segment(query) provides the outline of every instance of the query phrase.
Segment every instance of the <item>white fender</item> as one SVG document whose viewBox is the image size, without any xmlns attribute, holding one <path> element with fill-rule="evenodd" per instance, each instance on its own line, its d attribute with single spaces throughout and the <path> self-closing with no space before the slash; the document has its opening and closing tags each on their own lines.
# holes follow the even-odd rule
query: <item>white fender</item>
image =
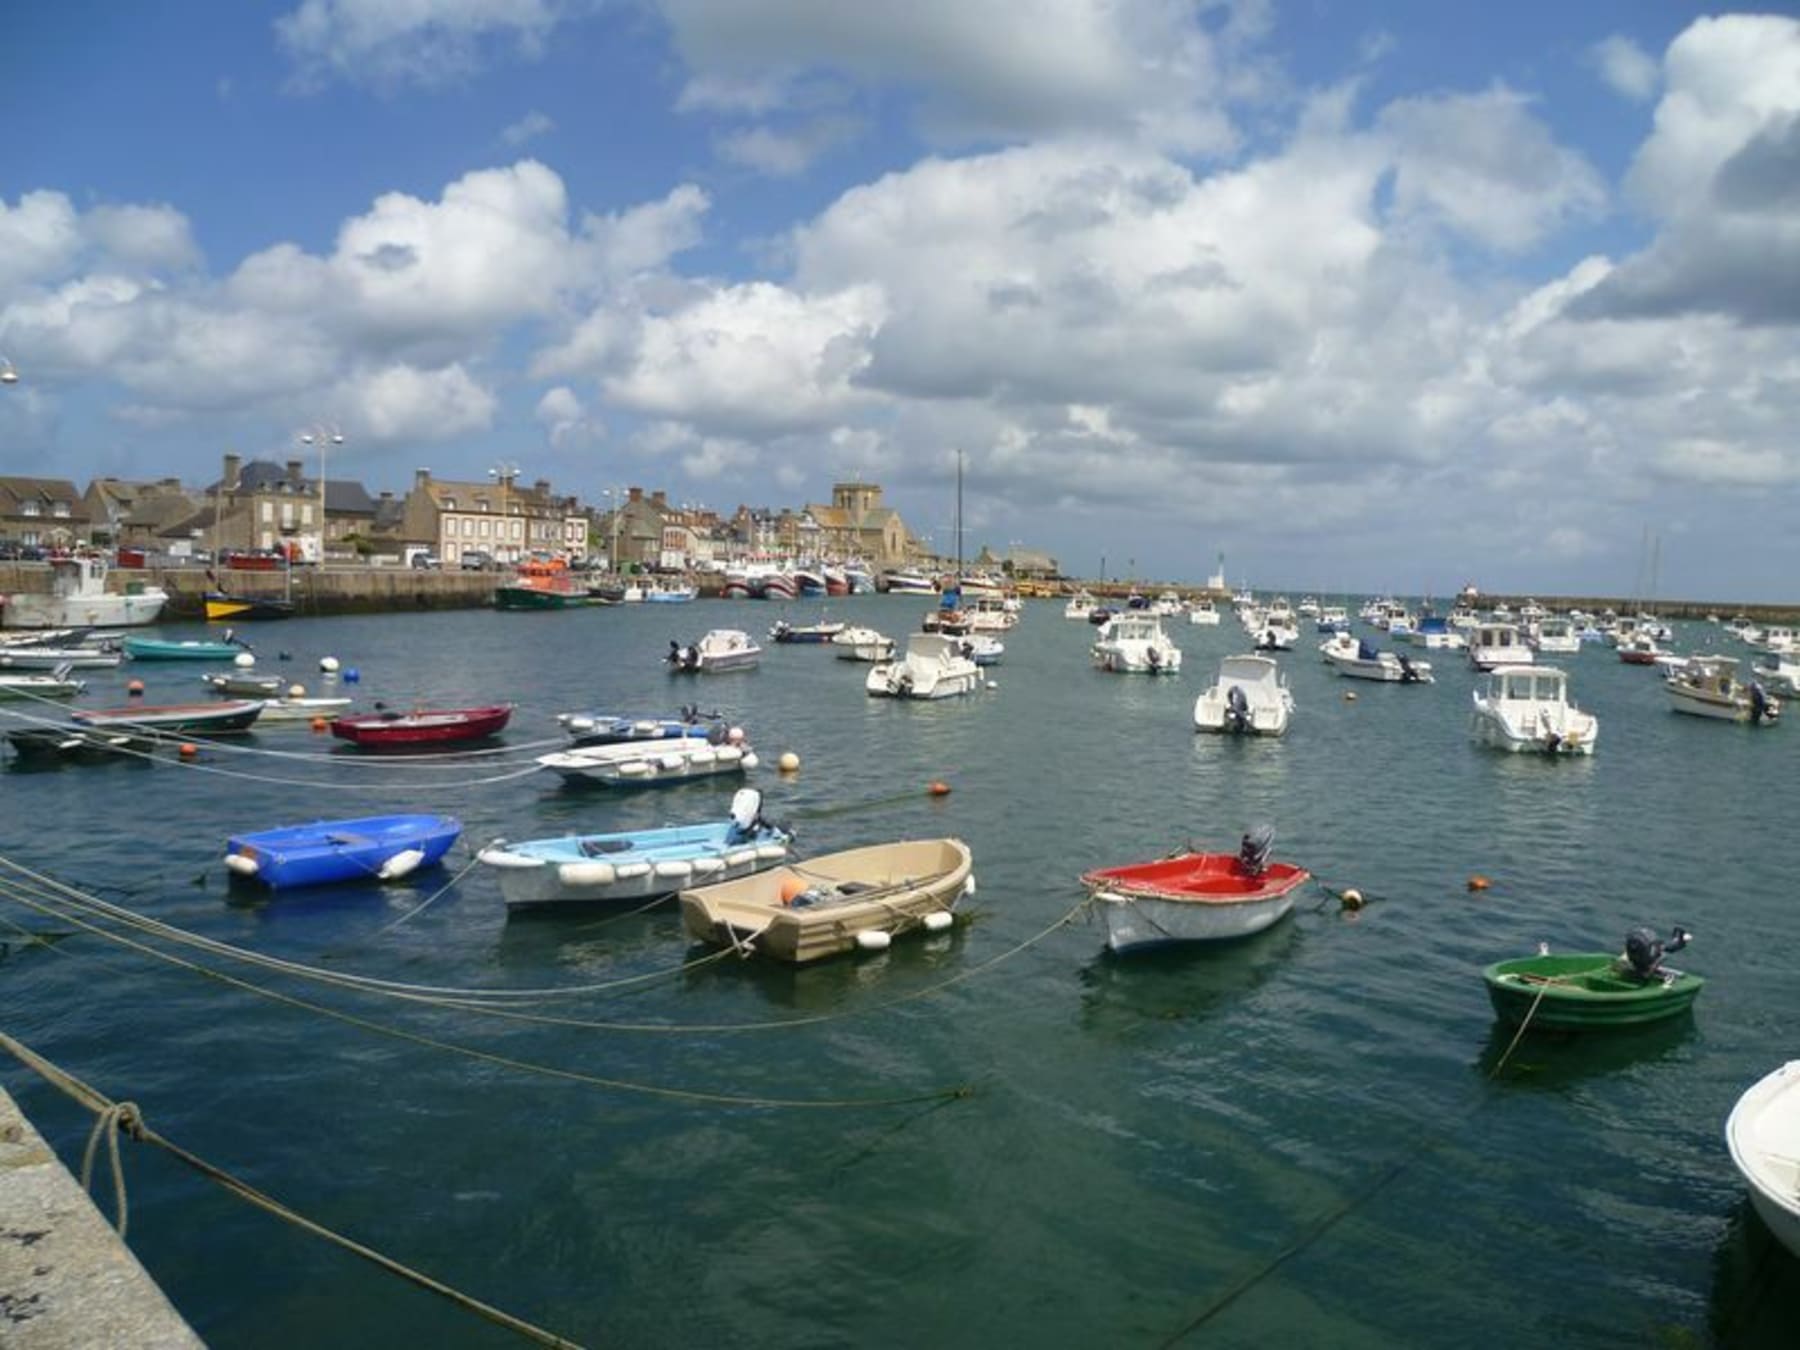
<svg viewBox="0 0 1800 1350">
<path fill-rule="evenodd" d="M 531 857 L 514 852 L 503 843 L 497 842 L 477 852 L 477 860 L 485 864 L 512 869 L 540 868 L 548 865 L 544 859 Z"/>
<path fill-rule="evenodd" d="M 660 879 L 678 879 L 685 880 L 693 875 L 694 867 L 686 860 L 665 860 L 654 864 L 655 875 Z"/>
<path fill-rule="evenodd" d="M 971 873 L 966 879 L 964 884 L 962 893 L 966 896 L 975 895 L 977 888 L 975 876 Z"/>
<path fill-rule="evenodd" d="M 888 950 L 891 944 L 891 935 L 882 929 L 866 929 L 858 931 L 855 935 L 855 942 L 858 949 L 867 952 L 879 952 Z"/>
<path fill-rule="evenodd" d="M 629 761 L 618 766 L 617 772 L 620 777 L 641 777 L 653 773 L 653 765 L 643 761 Z"/>
<path fill-rule="evenodd" d="M 728 763 L 741 758 L 744 753 L 739 747 L 731 745 L 725 745 L 717 748 L 715 752 L 715 757 L 718 761 Z"/>
<path fill-rule="evenodd" d="M 236 874 L 248 877 L 257 875 L 260 870 L 260 865 L 257 859 L 248 855 L 239 853 L 226 854 L 223 861 L 226 867 Z"/>
<path fill-rule="evenodd" d="M 741 764 L 746 770 L 756 768 L 758 761 L 757 756 L 751 752 L 746 752 L 742 755 Z"/>
<path fill-rule="evenodd" d="M 692 865 L 694 873 L 701 876 L 711 876 L 724 870 L 727 864 L 725 860 L 713 857 L 695 859 Z"/>
<path fill-rule="evenodd" d="M 786 858 L 788 850 L 785 844 L 777 843 L 766 843 L 756 846 L 755 853 L 757 858 L 772 861 Z"/>
<path fill-rule="evenodd" d="M 923 918 L 923 925 L 926 930 L 933 933 L 941 932 L 949 929 L 954 924 L 954 917 L 950 912 L 942 910 L 928 912 Z"/>
<path fill-rule="evenodd" d="M 634 723 L 633 728 L 640 735 L 647 736 L 659 730 L 661 724 L 652 720 L 644 719 Z"/>
<path fill-rule="evenodd" d="M 745 866 L 754 862 L 757 856 L 756 848 L 746 848 L 733 851 L 726 855 L 724 860 L 727 865 L 734 868 Z"/>
<path fill-rule="evenodd" d="M 381 865 L 376 874 L 379 879 L 386 880 L 403 877 L 415 870 L 424 861 L 425 855 L 421 849 L 409 848 L 400 851 L 391 856 Z"/>
<path fill-rule="evenodd" d="M 585 732 L 593 729 L 595 725 L 594 719 L 586 716 L 571 716 L 564 719 L 566 728 L 571 731 L 578 732 Z"/>
<path fill-rule="evenodd" d="M 697 747 L 688 753 L 687 763 L 697 767 L 714 765 L 717 757 L 710 747 Z"/>
<path fill-rule="evenodd" d="M 613 884 L 616 878 L 615 868 L 611 863 L 600 861 L 564 862 L 558 866 L 558 879 L 565 885 L 581 887 L 601 887 Z"/>
<path fill-rule="evenodd" d="M 666 753 L 659 757 L 658 762 L 663 769 L 673 771 L 681 769 L 686 762 L 685 757 L 678 753 Z"/>
<path fill-rule="evenodd" d="M 618 880 L 626 880 L 639 878 L 647 875 L 652 871 L 650 863 L 640 862 L 617 864 L 614 870 Z"/>
</svg>

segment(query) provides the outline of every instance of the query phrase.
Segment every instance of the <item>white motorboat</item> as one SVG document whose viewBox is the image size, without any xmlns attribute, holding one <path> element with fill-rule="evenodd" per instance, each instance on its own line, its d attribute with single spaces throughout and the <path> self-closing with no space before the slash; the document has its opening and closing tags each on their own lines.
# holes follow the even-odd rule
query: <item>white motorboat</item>
<svg viewBox="0 0 1800 1350">
<path fill-rule="evenodd" d="M 1093 662 L 1099 669 L 1116 673 L 1177 674 L 1181 668 L 1182 652 L 1164 632 L 1160 619 L 1146 611 L 1128 611 L 1115 617 L 1100 630 L 1091 651 Z"/>
<path fill-rule="evenodd" d="M 971 632 L 1006 632 L 1016 626 L 1019 620 L 1019 612 L 1016 607 L 1009 607 L 1007 598 L 997 595 L 982 595 L 974 598 L 972 604 L 964 604 L 964 613 L 968 620 L 969 628 Z"/>
<path fill-rule="evenodd" d="M 1195 729 L 1202 732 L 1283 736 L 1296 705 L 1277 664 L 1272 658 L 1255 654 L 1228 656 L 1220 664 L 1218 681 L 1197 698 L 1194 710 Z"/>
<path fill-rule="evenodd" d="M 1299 640 L 1299 630 L 1290 617 L 1283 618 L 1271 610 L 1255 630 L 1255 650 L 1260 651 L 1292 651 Z"/>
<path fill-rule="evenodd" d="M 1090 871 L 1081 877 L 1106 925 L 1108 947 L 1117 954 L 1178 943 L 1235 941 L 1263 931 L 1291 912 L 1297 891 L 1312 875 L 1296 865 L 1268 860 L 1273 831 L 1266 827 L 1245 836 L 1237 853 L 1179 853 L 1142 863 Z"/>
<path fill-rule="evenodd" d="M 0 700 L 13 699 L 29 700 L 70 698 L 82 692 L 86 686 L 84 681 L 70 677 L 70 666 L 58 667 L 47 673 L 22 673 L 0 672 Z"/>
<path fill-rule="evenodd" d="M 939 699 L 967 694 L 980 687 L 981 677 L 975 662 L 962 654 L 959 639 L 942 633 L 919 633 L 909 638 L 905 653 L 901 660 L 876 665 L 868 674 L 864 687 L 870 696 L 924 700 Z"/>
<path fill-rule="evenodd" d="M 895 569 L 884 573 L 882 580 L 888 594 L 922 595 L 936 595 L 938 589 L 931 579 L 921 572 L 911 569 Z"/>
<path fill-rule="evenodd" d="M 1005 646 L 1000 640 L 987 633 L 974 632 L 960 639 L 957 645 L 962 654 L 980 667 L 984 667 L 999 664 L 1005 655 Z"/>
<path fill-rule="evenodd" d="M 1710 656 L 1693 656 L 1688 658 L 1680 671 L 1667 679 L 1666 684 L 1672 711 L 1716 719 L 1765 726 L 1779 724 L 1781 703 L 1769 694 L 1759 682 L 1741 680 L 1737 658 Z"/>
<path fill-rule="evenodd" d="M 1533 660 L 1533 654 L 1525 642 L 1518 626 L 1509 622 L 1485 622 L 1477 625 L 1468 635 L 1468 659 L 1477 670 L 1488 671 L 1503 666 L 1530 665 Z"/>
<path fill-rule="evenodd" d="M 1553 615 L 1546 615 L 1535 624 L 1528 634 L 1529 645 L 1539 654 L 1571 654 L 1579 651 L 1581 640 L 1572 619 Z"/>
<path fill-rule="evenodd" d="M 0 626 L 23 629 L 56 629 L 78 627 L 131 627 L 155 623 L 169 597 L 162 588 L 131 582 L 123 593 L 115 594 L 107 592 L 107 565 L 101 558 L 84 556 L 51 560 L 51 586 L 49 594 L 14 592 L 0 600 Z"/>
<path fill-rule="evenodd" d="M 1321 657 L 1329 665 L 1340 659 L 1354 659 L 1363 644 L 1348 631 L 1339 631 L 1334 633 L 1317 647 Z"/>
<path fill-rule="evenodd" d="M 263 699 L 263 712 L 257 718 L 258 727 L 276 723 L 311 722 L 317 719 L 329 719 L 342 713 L 353 703 L 349 697 L 321 697 L 288 696 Z"/>
<path fill-rule="evenodd" d="M 1430 665 L 1390 651 L 1378 651 L 1366 643 L 1351 639 L 1352 651 L 1346 654 L 1341 648 L 1328 650 L 1333 644 L 1322 646 L 1326 661 L 1340 676 L 1373 681 L 1418 684 L 1434 682 Z"/>
<path fill-rule="evenodd" d="M 1792 1060 L 1762 1078 L 1739 1098 L 1726 1121 L 1725 1135 L 1732 1162 L 1748 1186 L 1752 1207 L 1780 1244 L 1800 1260 L 1800 1060 Z"/>
<path fill-rule="evenodd" d="M 682 673 L 717 673 L 754 668 L 758 664 L 762 649 L 742 630 L 716 629 L 708 632 L 698 643 L 685 647 L 672 640 L 666 659 L 672 670 Z"/>
<path fill-rule="evenodd" d="M 1470 734 L 1479 743 L 1512 752 L 1592 755 L 1598 734 L 1598 719 L 1568 702 L 1566 674 L 1554 667 L 1502 666 L 1489 672 L 1487 689 L 1474 691 Z"/>
<path fill-rule="evenodd" d="M 1200 626 L 1218 626 L 1220 622 L 1220 614 L 1211 598 L 1201 598 L 1196 600 L 1188 607 L 1188 620 L 1190 624 Z"/>
<path fill-rule="evenodd" d="M 1800 697 L 1800 657 L 1792 654 L 1780 654 L 1771 657 L 1764 663 L 1753 668 L 1753 676 L 1774 692 L 1784 697 Z"/>
<path fill-rule="evenodd" d="M 1082 621 L 1088 620 L 1096 604 L 1094 596 L 1085 589 L 1079 589 L 1067 602 L 1063 612 L 1065 618 Z"/>
<path fill-rule="evenodd" d="M 848 627 L 831 638 L 831 644 L 837 657 L 844 660 L 873 663 L 891 660 L 895 647 L 894 639 L 868 627 Z"/>
<path fill-rule="evenodd" d="M 728 820 L 611 834 L 580 835 L 516 842 L 497 841 L 479 851 L 477 860 L 494 868 L 508 908 L 611 903 L 641 905 L 691 886 L 733 880 L 787 860 L 791 836 L 761 818 L 761 793 L 744 787 L 734 797 Z"/>
<path fill-rule="evenodd" d="M 0 649 L 0 669 L 19 671 L 50 671 L 66 666 L 72 669 L 115 669 L 123 662 L 123 652 L 114 647 L 9 645 Z"/>
<path fill-rule="evenodd" d="M 539 757 L 535 763 L 562 776 L 565 781 L 626 788 L 654 786 L 717 775 L 743 772 L 756 766 L 757 758 L 750 746 L 741 740 L 717 744 L 696 737 L 653 741 L 627 742 L 579 747 Z"/>
<path fill-rule="evenodd" d="M 1321 605 L 1317 598 L 1312 596 L 1304 596 L 1296 610 L 1297 615 L 1302 618 L 1312 618 L 1317 619 L 1321 613 Z"/>
<path fill-rule="evenodd" d="M 1446 617 L 1425 613 L 1420 615 L 1416 624 L 1404 635 L 1409 644 L 1429 650 L 1460 651 L 1466 649 L 1467 639 L 1463 632 L 1452 627 Z"/>
<path fill-rule="evenodd" d="M 1184 605 L 1178 593 L 1173 590 L 1165 590 L 1158 595 L 1148 608 L 1151 614 L 1161 617 L 1175 617 L 1183 612 Z"/>
</svg>

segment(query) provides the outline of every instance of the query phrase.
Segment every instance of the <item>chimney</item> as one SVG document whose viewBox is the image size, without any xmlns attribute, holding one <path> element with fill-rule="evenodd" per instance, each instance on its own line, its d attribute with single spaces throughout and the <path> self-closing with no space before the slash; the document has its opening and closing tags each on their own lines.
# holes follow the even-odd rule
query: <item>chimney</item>
<svg viewBox="0 0 1800 1350">
<path fill-rule="evenodd" d="M 641 487 L 634 486 L 628 489 L 628 499 L 629 503 L 638 503 L 642 501 L 643 497 L 643 493 Z"/>
<path fill-rule="evenodd" d="M 661 507 L 666 507 L 666 493 L 662 490 L 657 490 L 652 493 L 651 501 L 654 506 Z"/>
<path fill-rule="evenodd" d="M 286 464 L 286 480 L 290 486 L 297 486 L 304 481 L 304 475 L 302 461 L 295 459 L 290 459 Z"/>
<path fill-rule="evenodd" d="M 390 503 L 393 499 L 393 494 L 392 490 L 384 489 L 379 492 L 379 500 L 383 503 Z"/>
<path fill-rule="evenodd" d="M 550 484 L 548 480 L 540 478 L 536 480 L 533 486 L 533 491 L 539 495 L 545 497 L 550 496 Z"/>
<path fill-rule="evenodd" d="M 415 471 L 414 489 L 423 489 L 430 485 L 431 479 L 431 470 L 427 467 L 417 467 Z"/>
<path fill-rule="evenodd" d="M 226 453 L 223 457 L 223 470 L 221 482 L 224 487 L 235 490 L 239 483 L 241 471 L 241 457 L 235 453 Z"/>
</svg>

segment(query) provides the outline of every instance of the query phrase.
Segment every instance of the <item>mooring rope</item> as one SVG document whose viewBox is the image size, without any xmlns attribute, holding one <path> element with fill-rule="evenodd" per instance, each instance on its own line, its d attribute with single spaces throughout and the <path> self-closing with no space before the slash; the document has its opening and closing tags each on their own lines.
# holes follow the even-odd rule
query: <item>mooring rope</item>
<svg viewBox="0 0 1800 1350">
<path fill-rule="evenodd" d="M 414 1285 L 540 1345 L 573 1348 L 577 1344 L 459 1290 L 305 1216 L 233 1174 L 184 1149 L 148 1126 L 134 1103 L 116 1102 L 6 1033 L 0 1031 L 0 1046 L 52 1085 L 97 1115 L 87 1147 L 81 1180 L 84 1190 L 89 1186 L 91 1166 L 102 1132 L 106 1136 L 115 1185 L 119 1236 L 125 1237 L 126 1217 L 125 1189 L 117 1139 L 120 1132 L 135 1140 L 156 1145 L 192 1169 L 260 1209 L 329 1242 Z"/>
</svg>

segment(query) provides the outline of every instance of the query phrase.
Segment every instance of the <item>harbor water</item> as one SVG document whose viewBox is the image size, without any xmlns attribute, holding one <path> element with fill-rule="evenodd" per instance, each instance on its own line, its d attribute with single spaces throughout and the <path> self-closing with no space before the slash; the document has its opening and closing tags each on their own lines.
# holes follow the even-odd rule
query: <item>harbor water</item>
<svg viewBox="0 0 1800 1350">
<path fill-rule="evenodd" d="M 1283 658 L 1299 709 L 1283 741 L 1195 736 L 1191 705 L 1241 631 L 1168 623 L 1186 658 L 1178 678 L 1126 677 L 1091 669 L 1092 628 L 1031 601 L 988 690 L 930 705 L 867 698 L 861 667 L 816 646 L 769 646 L 757 671 L 706 678 L 665 672 L 669 640 L 818 617 L 820 605 L 744 601 L 517 614 L 458 612 L 299 620 L 251 631 L 259 666 L 326 693 L 325 655 L 360 706 L 519 704 L 493 752 L 451 759 L 362 756 L 303 726 L 258 732 L 238 752 L 0 773 L 0 855 L 145 916 L 271 957 L 432 990 L 600 988 L 495 1015 L 438 998 L 384 999 L 131 934 L 148 952 L 87 933 L 23 945 L 18 929 L 73 931 L 70 920 L 23 905 L 16 873 L 0 889 L 4 1028 L 114 1098 L 134 1100 L 154 1129 L 327 1225 L 573 1341 L 630 1346 L 1463 1346 L 1478 1344 L 1789 1346 L 1800 1313 L 1800 1272 L 1751 1214 L 1721 1137 L 1726 1113 L 1745 1087 L 1800 1051 L 1793 829 L 1800 728 L 1751 729 L 1670 714 L 1659 677 L 1598 646 L 1555 660 L 1601 728 L 1595 756 L 1552 761 L 1481 750 L 1467 735 L 1472 675 L 1458 654 L 1432 652 L 1433 686 L 1376 685 L 1335 678 L 1306 640 Z M 747 730 L 769 818 L 793 823 L 803 853 L 947 833 L 972 845 L 978 886 L 954 931 L 799 970 L 735 957 L 698 963 L 675 910 L 510 917 L 471 849 L 489 841 L 720 818 L 737 783 L 715 780 L 651 792 L 569 791 L 529 762 L 561 741 L 553 714 L 582 708 L 657 714 L 693 702 Z M 197 1331 L 213 1346 L 502 1345 L 512 1337 L 241 1203 L 155 1150 L 127 1146 L 131 1245 Z M 1275 855 L 1370 898 L 1355 914 L 1314 888 L 1284 923 L 1240 945 L 1112 958 L 1081 904 L 1080 872 L 1194 846 L 1226 850 L 1263 821 L 1276 827 Z M 1536 948 L 1615 951 L 1632 925 L 1696 932 L 1676 963 L 1709 978 L 1691 1019 L 1640 1032 L 1564 1041 L 1528 1035 L 1507 1059 L 1478 972 Z M 220 860 L 227 835 L 321 818 L 415 810 L 454 813 L 467 830 L 444 870 L 394 882 L 259 896 L 230 889 Z M 20 1068 L 4 1082 L 67 1161 L 77 1161 L 92 1118 Z M 87 705 L 123 703 L 126 679 L 144 679 L 148 704 L 199 698 L 199 667 L 131 663 L 91 678 Z M 864 596 L 829 603 L 828 617 L 909 633 L 929 601 Z M 1682 624 L 1676 647 L 1743 650 L 1712 625 Z"/>
</svg>

